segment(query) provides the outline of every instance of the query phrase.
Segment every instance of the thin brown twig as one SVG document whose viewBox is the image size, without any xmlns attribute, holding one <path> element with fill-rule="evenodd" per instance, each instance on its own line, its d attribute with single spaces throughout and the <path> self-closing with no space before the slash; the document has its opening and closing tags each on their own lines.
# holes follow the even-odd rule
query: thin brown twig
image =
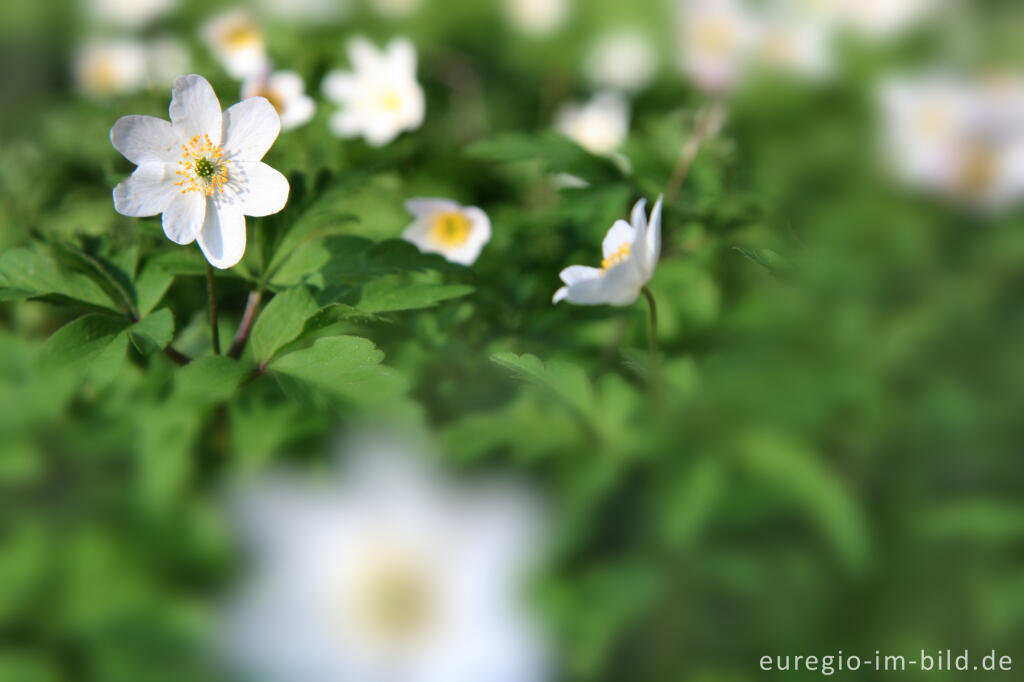
<svg viewBox="0 0 1024 682">
<path fill-rule="evenodd" d="M 250 333 L 262 300 L 262 291 L 258 290 L 253 290 L 249 294 L 241 322 L 227 354 L 231 358 L 238 359 L 241 355 Z"/>
<path fill-rule="evenodd" d="M 717 134 L 724 122 L 725 112 L 724 104 L 720 101 L 716 100 L 702 107 L 696 114 L 693 129 L 681 148 L 676 164 L 665 191 L 665 200 L 669 203 L 675 200 L 689 171 L 697 157 L 701 146 L 705 140 Z"/>
</svg>

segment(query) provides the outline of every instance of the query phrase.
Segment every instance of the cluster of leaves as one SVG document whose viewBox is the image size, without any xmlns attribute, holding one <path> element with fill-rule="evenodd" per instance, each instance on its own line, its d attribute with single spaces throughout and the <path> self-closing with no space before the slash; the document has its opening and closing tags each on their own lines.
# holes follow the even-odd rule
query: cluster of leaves
<svg viewBox="0 0 1024 682">
<path fill-rule="evenodd" d="M 549 302 L 562 266 L 594 262 L 602 235 L 638 198 L 662 192 L 701 97 L 667 75 L 635 102 L 627 172 L 547 130 L 554 95 L 571 95 L 575 69 L 555 47 L 492 41 L 472 2 L 417 27 L 429 112 L 424 127 L 382 150 L 324 138 L 324 111 L 307 127 L 283 135 L 266 160 L 289 173 L 293 194 L 281 214 L 250 222 L 246 259 L 216 279 L 223 356 L 211 353 L 205 263 L 197 249 L 167 243 L 156 220 L 128 220 L 113 213 L 108 191 L 129 169 L 109 146 L 105 133 L 118 114 L 162 112 L 167 94 L 102 106 L 65 95 L 28 105 L 0 157 L 0 335 L 0 630 L 12 645 L 0 647 L 0 680 L 218 680 L 218 671 L 195 653 L 214 631 L 214 596 L 231 582 L 238 548 L 220 504 L 225 485 L 275 466 L 329 467 L 337 433 L 376 421 L 430 432 L 454 470 L 506 469 L 532 481 L 550 502 L 551 552 L 535 600 L 557 638 L 565 680 L 764 680 L 756 665 L 761 654 L 953 647 L 1012 650 L 1023 638 L 1021 433 L 1024 219 L 1019 212 L 995 220 L 909 199 L 880 182 L 868 151 L 867 84 L 889 65 L 853 51 L 837 83 L 817 88 L 779 81 L 736 97 L 725 133 L 705 144 L 679 196 L 665 206 L 663 258 L 651 286 L 659 305 L 659 369 L 647 363 L 645 309 L 553 307 Z M 472 268 L 456 266 L 395 239 L 406 222 L 402 198 L 444 195 L 487 210 L 495 235 Z M 282 29 L 271 46 L 313 78 L 337 61 L 337 34 L 298 38 Z M 582 177 L 590 186 L 557 189 L 550 179 L 560 172 Z M 467 88 L 436 77 L 454 67 L 478 86 Z M 220 94 L 235 86 L 211 75 Z"/>
</svg>

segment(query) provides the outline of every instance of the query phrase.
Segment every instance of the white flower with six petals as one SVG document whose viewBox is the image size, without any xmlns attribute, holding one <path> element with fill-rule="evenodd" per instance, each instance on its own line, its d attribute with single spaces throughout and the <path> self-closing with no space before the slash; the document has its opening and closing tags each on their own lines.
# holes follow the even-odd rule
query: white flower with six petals
<svg viewBox="0 0 1024 682">
<path fill-rule="evenodd" d="M 403 233 L 403 239 L 412 243 L 424 252 L 441 254 L 449 261 L 470 266 L 478 257 L 483 247 L 491 238 L 491 223 L 485 212 L 479 208 L 463 206 L 449 199 L 415 198 L 406 202 L 405 206 L 415 219 Z"/>
<path fill-rule="evenodd" d="M 163 231 L 170 240 L 182 245 L 197 241 L 206 259 L 217 268 L 225 269 L 237 264 L 244 254 L 246 239 L 245 216 L 265 216 L 280 211 L 288 200 L 289 186 L 285 176 L 260 161 L 280 133 L 280 120 L 271 103 L 261 97 L 250 98 L 223 111 L 211 85 L 200 75 L 181 76 L 173 83 L 169 122 L 154 117 L 137 115 L 121 117 L 111 129 L 111 144 L 138 168 L 112 191 L 116 211 L 131 217 L 162 216 Z"/>
<path fill-rule="evenodd" d="M 646 284 L 651 280 L 660 256 L 662 199 L 659 197 L 648 219 L 645 214 L 646 200 L 642 198 L 633 206 L 630 223 L 618 219 L 609 230 L 603 241 L 603 258 L 601 268 L 578 265 L 567 267 L 559 274 L 565 285 L 554 294 L 553 303 L 565 300 L 580 305 L 603 305 L 627 306 L 635 302 Z"/>
<path fill-rule="evenodd" d="M 266 74 L 261 74 L 248 78 L 243 84 L 241 92 L 242 99 L 253 97 L 264 97 L 272 104 L 280 117 L 282 130 L 287 131 L 303 125 L 313 118 L 315 111 L 315 104 L 313 99 L 305 93 L 305 85 L 301 76 L 295 72 L 282 70 Z"/>
</svg>

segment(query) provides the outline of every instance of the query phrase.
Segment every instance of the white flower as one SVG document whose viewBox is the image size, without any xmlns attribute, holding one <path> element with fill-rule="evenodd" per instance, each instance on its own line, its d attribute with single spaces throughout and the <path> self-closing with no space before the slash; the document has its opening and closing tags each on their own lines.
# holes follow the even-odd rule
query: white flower
<svg viewBox="0 0 1024 682">
<path fill-rule="evenodd" d="M 390 18 L 398 18 L 407 16 L 418 10 L 424 0 L 370 0 L 370 8 L 380 15 Z"/>
<path fill-rule="evenodd" d="M 290 130 L 305 124 L 314 116 L 315 104 L 312 98 L 305 93 L 304 81 L 300 75 L 291 71 L 277 71 L 272 73 L 250 77 L 243 83 L 241 94 L 242 99 L 258 96 L 266 98 L 274 107 L 280 117 L 282 130 Z"/>
<path fill-rule="evenodd" d="M 200 30 L 200 35 L 213 54 L 233 78 L 242 79 L 264 72 L 267 68 L 268 61 L 263 30 L 252 15 L 244 9 L 232 9 L 217 15 L 205 22 Z"/>
<path fill-rule="evenodd" d="M 566 268 L 559 274 L 564 284 L 553 296 L 554 304 L 564 300 L 580 305 L 595 305 L 606 304 L 620 306 L 630 305 L 638 298 L 643 287 L 651 280 L 660 255 L 662 198 L 660 196 L 650 215 L 650 223 L 645 215 L 646 199 L 639 200 L 632 209 L 631 222 L 619 220 L 614 223 L 603 240 L 603 258 L 601 268 L 576 265 Z"/>
<path fill-rule="evenodd" d="M 277 19 L 298 24 L 316 24 L 336 21 L 347 13 L 351 0 L 257 0 L 260 9 L 268 15 Z"/>
<path fill-rule="evenodd" d="M 241 499 L 241 522 L 253 551 L 249 579 L 228 618 L 224 641 L 228 655 L 255 679 L 284 682 L 481 682 L 485 681 L 540 682 L 546 678 L 543 645 L 525 615 L 520 593 L 522 579 L 535 553 L 539 516 L 531 499 L 507 483 L 495 483 L 477 488 L 455 487 L 408 454 L 379 446 L 358 453 L 338 480 L 316 487 L 282 479 L 256 488 Z"/>
<path fill-rule="evenodd" d="M 141 28 L 158 17 L 169 12 L 177 6 L 179 0 L 88 0 L 87 5 L 91 15 L 102 22 L 133 29 Z"/>
<path fill-rule="evenodd" d="M 290 187 L 282 174 L 260 161 L 280 132 L 280 118 L 265 98 L 250 98 L 221 112 L 220 104 L 210 84 L 198 74 L 175 79 L 170 107 L 170 122 L 155 117 L 135 115 L 120 118 L 109 133 L 114 147 L 139 167 L 112 191 L 116 210 L 126 216 L 143 217 L 161 214 L 165 235 L 179 245 L 197 241 L 207 260 L 218 269 L 232 267 L 243 257 L 246 241 L 245 216 L 266 216 L 284 208 Z"/>
<path fill-rule="evenodd" d="M 701 89 L 713 92 L 721 92 L 733 88 L 744 74 L 756 34 L 756 20 L 740 0 L 680 0 L 680 67 Z"/>
<path fill-rule="evenodd" d="M 870 38 L 885 39 L 905 30 L 934 11 L 940 0 L 841 0 L 839 19 L 854 30 Z"/>
<path fill-rule="evenodd" d="M 656 56 L 649 37 L 643 31 L 627 29 L 608 34 L 595 42 L 588 52 L 585 62 L 585 71 L 588 78 L 596 87 L 615 89 L 630 93 L 638 92 L 648 85 L 654 74 L 657 65 Z"/>
<path fill-rule="evenodd" d="M 832 26 L 825 21 L 789 13 L 773 14 L 763 17 L 757 35 L 757 55 L 771 68 L 816 80 L 826 77 L 832 73 Z"/>
<path fill-rule="evenodd" d="M 582 104 L 577 103 L 564 105 L 556 115 L 556 128 L 591 153 L 598 155 L 610 154 L 620 147 L 628 134 L 629 124 L 629 103 L 620 95 L 613 92 L 606 92 L 595 95 L 589 102 Z"/>
<path fill-rule="evenodd" d="M 185 44 L 179 39 L 165 36 L 156 39 L 147 45 L 147 66 L 149 86 L 162 88 L 171 86 L 176 77 L 188 72 L 190 61 L 189 51 Z"/>
<path fill-rule="evenodd" d="M 446 199 L 417 198 L 405 202 L 406 209 L 414 216 L 414 220 L 404 231 L 402 237 L 417 246 L 421 251 L 440 254 L 450 261 L 470 266 L 477 258 L 484 245 L 491 239 L 491 223 L 485 212 L 476 207 L 467 207 Z"/>
<path fill-rule="evenodd" d="M 140 43 L 133 41 L 120 40 L 116 41 L 100 41 L 88 43 L 77 50 L 72 66 L 74 78 L 77 88 L 85 94 L 96 97 L 131 93 L 141 90 L 146 83 L 147 56 L 145 47 Z"/>
<path fill-rule="evenodd" d="M 417 58 L 415 48 L 409 40 L 402 38 L 392 40 L 385 51 L 381 51 L 364 38 L 354 38 L 347 47 L 353 71 L 333 70 L 324 77 L 323 90 L 326 97 L 343 106 L 330 120 L 330 130 L 340 137 L 363 136 L 368 143 L 374 146 L 386 145 L 402 132 L 418 128 L 423 121 L 425 110 L 424 94 L 416 78 Z"/>
<path fill-rule="evenodd" d="M 515 28 L 528 35 L 539 37 L 546 36 L 554 33 L 562 27 L 569 15 L 572 8 L 572 0 L 502 0 L 506 16 Z"/>
</svg>

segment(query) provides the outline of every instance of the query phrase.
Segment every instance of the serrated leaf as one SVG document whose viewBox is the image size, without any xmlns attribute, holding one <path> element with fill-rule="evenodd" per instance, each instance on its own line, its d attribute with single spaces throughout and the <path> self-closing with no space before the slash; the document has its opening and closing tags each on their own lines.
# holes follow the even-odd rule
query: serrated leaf
<svg viewBox="0 0 1024 682">
<path fill-rule="evenodd" d="M 84 371 L 97 385 L 105 384 L 114 377 L 124 361 L 127 341 L 127 330 L 130 324 L 126 319 L 100 314 L 89 314 L 75 320 L 55 332 L 45 343 L 40 354 L 40 361 L 43 367 L 71 367 Z"/>
<path fill-rule="evenodd" d="M 240 383 L 252 370 L 252 366 L 218 354 L 197 359 L 176 372 L 174 398 L 188 405 L 211 405 L 225 401 L 232 396 Z"/>
<path fill-rule="evenodd" d="M 0 255 L 0 289 L 7 291 L 6 299 L 52 295 L 61 296 L 111 310 L 120 311 L 119 306 L 91 279 L 83 274 L 67 271 L 52 257 L 44 253 L 22 248 L 10 250 Z"/>
<path fill-rule="evenodd" d="M 464 285 L 414 284 L 402 286 L 382 277 L 363 286 L 357 308 L 363 312 L 376 313 L 432 307 L 442 301 L 464 296 L 474 291 L 474 286 Z"/>
<path fill-rule="evenodd" d="M 353 336 L 338 336 L 320 339 L 310 348 L 295 351 L 279 357 L 269 365 L 269 370 L 280 376 L 295 380 L 324 394 L 351 402 L 376 404 L 400 394 L 406 390 L 405 380 L 398 372 L 381 364 L 385 355 L 367 339 Z"/>
<path fill-rule="evenodd" d="M 589 418 L 595 416 L 596 403 L 593 388 L 583 369 L 570 363 L 555 361 L 544 363 L 531 354 L 518 355 L 511 353 L 498 353 L 491 356 L 492 361 L 510 370 L 522 379 L 548 389 L 574 407 L 584 416 Z"/>
<path fill-rule="evenodd" d="M 138 314 L 143 317 L 149 314 L 160 301 L 174 280 L 174 275 L 156 263 L 151 263 L 144 266 L 135 281 L 134 286 L 136 293 L 136 302 Z"/>
<path fill-rule="evenodd" d="M 141 353 L 148 354 L 163 349 L 171 342 L 174 332 L 174 316 L 168 308 L 162 308 L 146 317 L 132 326 L 130 331 L 133 342 Z"/>
<path fill-rule="evenodd" d="M 278 294 L 270 301 L 256 320 L 251 335 L 252 345 L 255 357 L 260 364 L 268 362 L 279 349 L 299 336 L 303 330 L 306 320 L 317 311 L 318 306 L 309 289 L 304 286 L 298 286 Z"/>
</svg>

